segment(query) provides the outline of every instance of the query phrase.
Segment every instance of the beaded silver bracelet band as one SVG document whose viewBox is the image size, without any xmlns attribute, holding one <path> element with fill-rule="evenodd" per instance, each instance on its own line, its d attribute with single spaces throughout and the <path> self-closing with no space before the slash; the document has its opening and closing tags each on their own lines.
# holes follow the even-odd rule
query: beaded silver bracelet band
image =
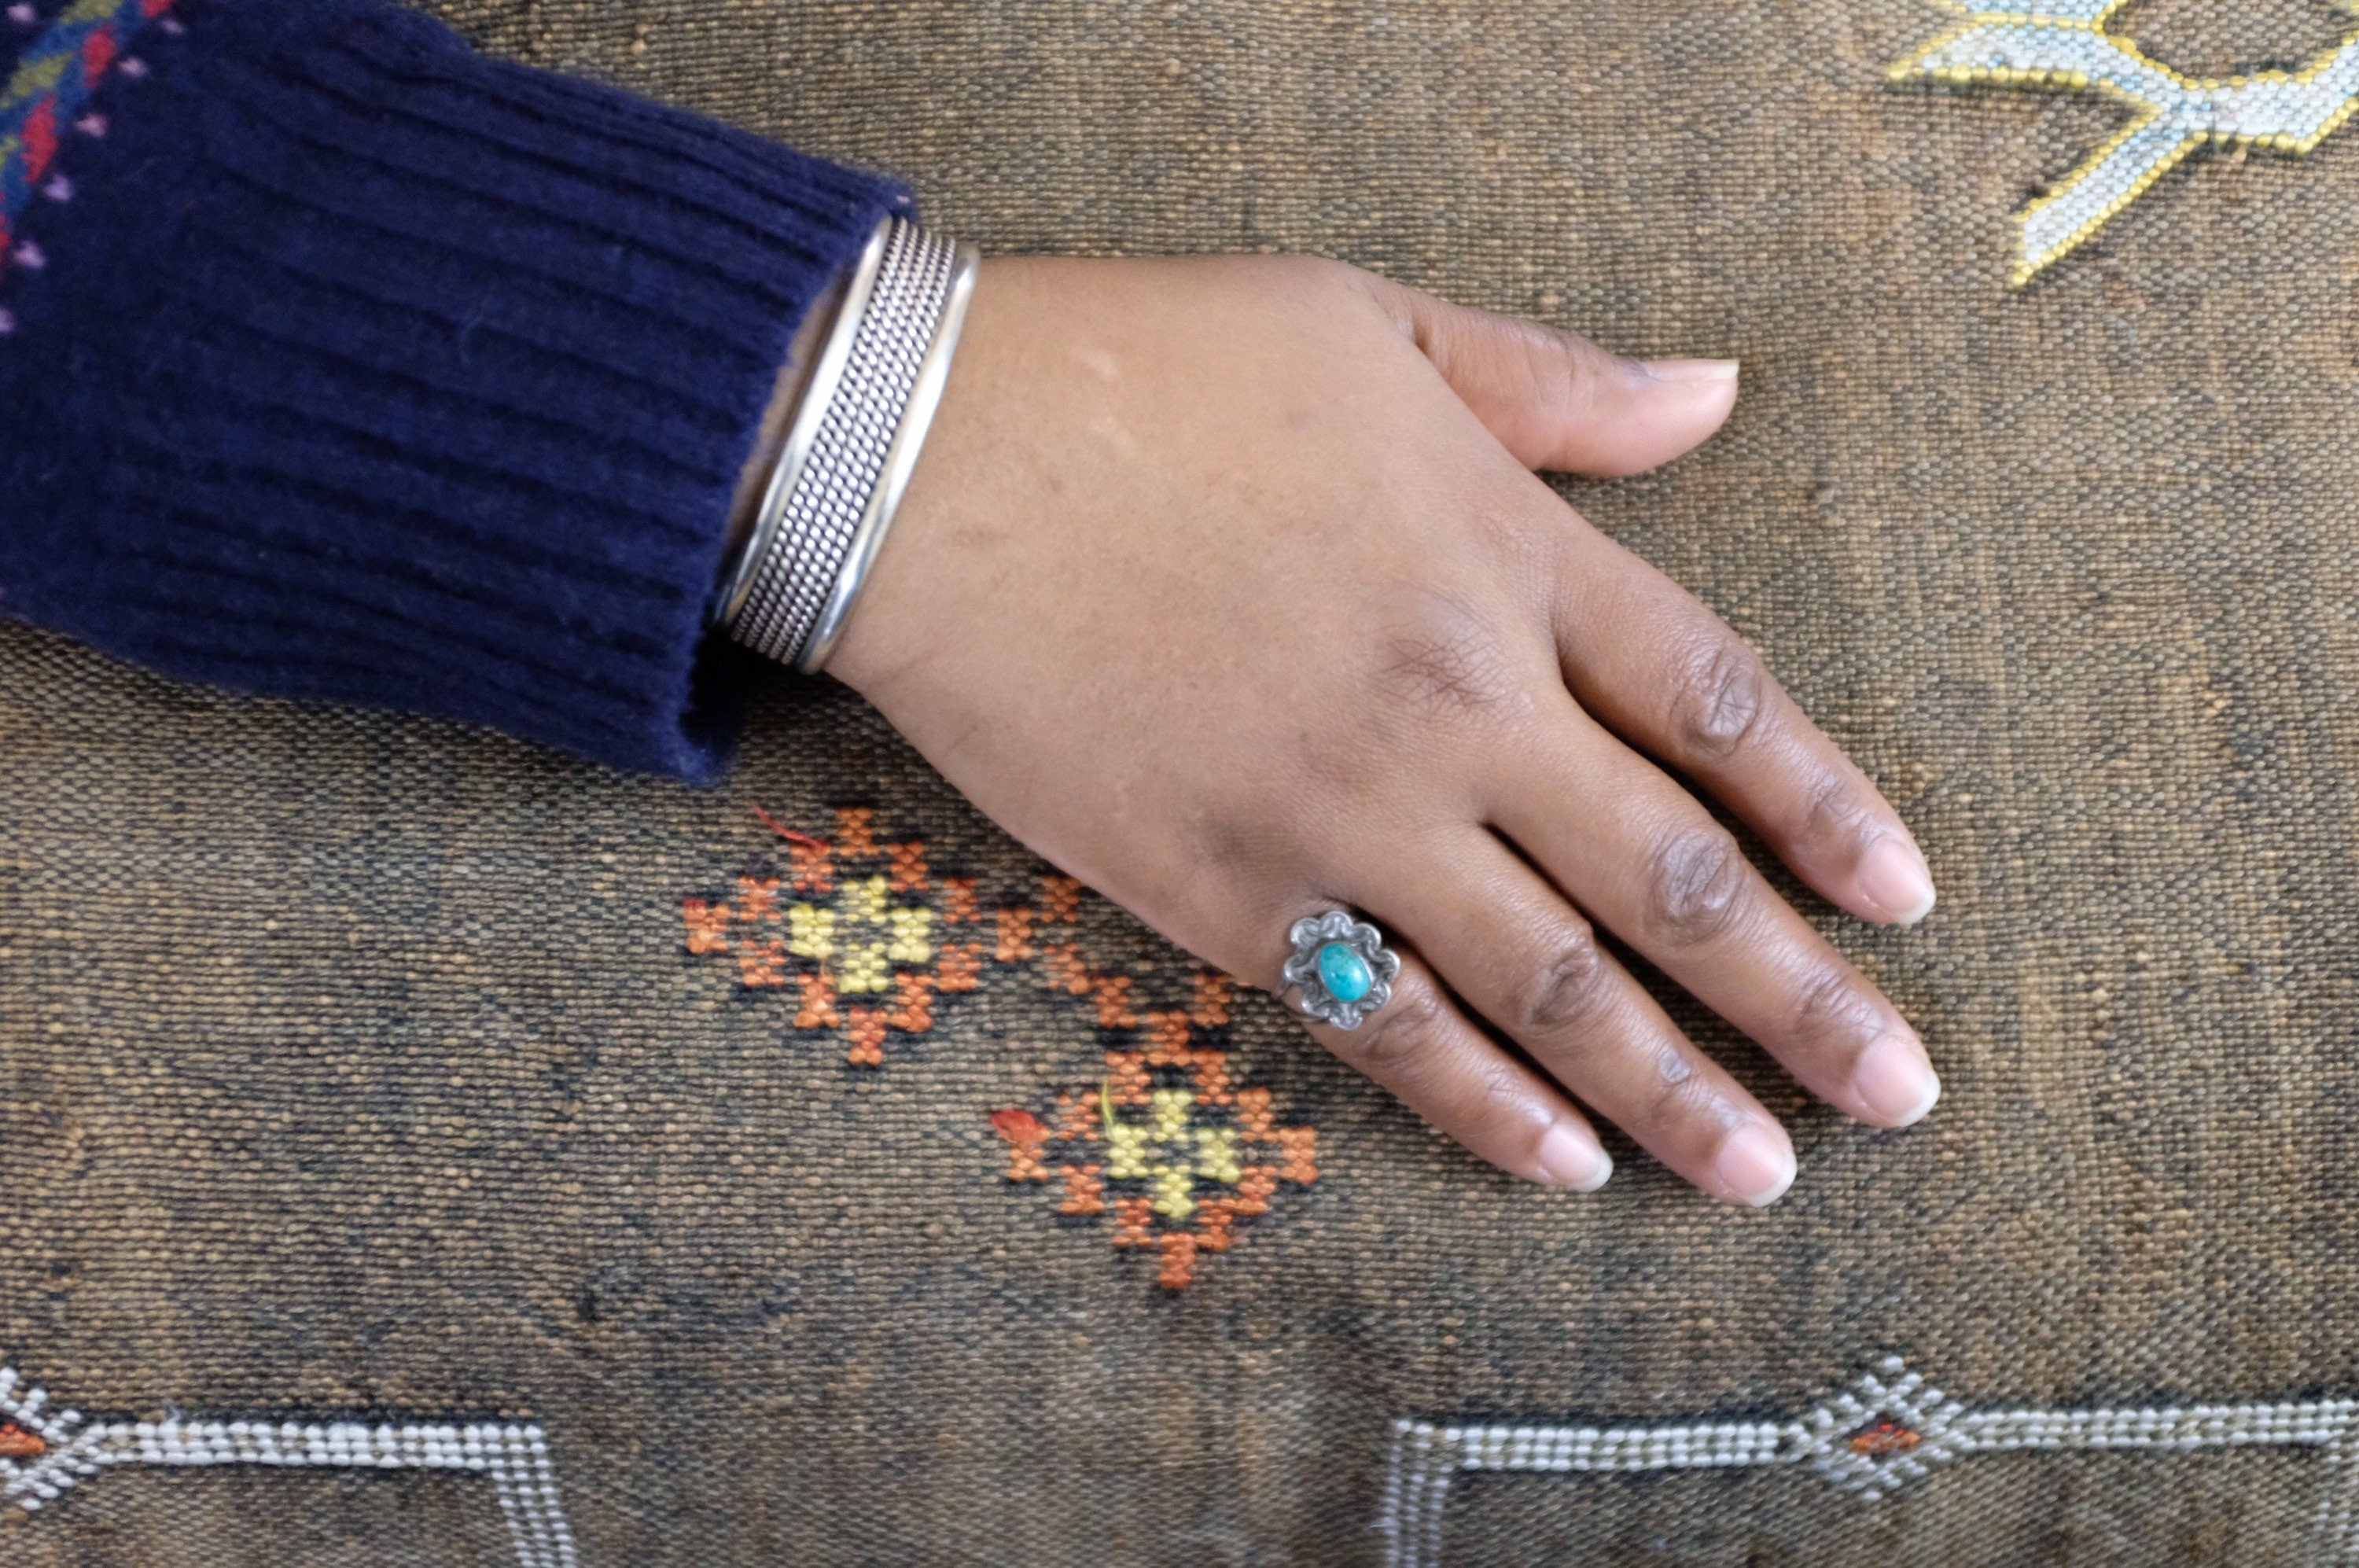
<svg viewBox="0 0 2359 1568">
<path fill-rule="evenodd" d="M 885 539 L 940 400 L 972 291 L 978 258 L 973 249 L 928 234 L 904 218 L 887 218 L 865 246 L 766 487 L 754 528 L 715 602 L 713 618 L 739 643 L 808 673 L 818 673 L 833 649 Z"/>
</svg>

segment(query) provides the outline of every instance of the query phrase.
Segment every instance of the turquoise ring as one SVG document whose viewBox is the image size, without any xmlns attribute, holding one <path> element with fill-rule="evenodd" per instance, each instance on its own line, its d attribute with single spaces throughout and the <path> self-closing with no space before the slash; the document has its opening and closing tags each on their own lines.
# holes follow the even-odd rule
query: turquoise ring
<svg viewBox="0 0 2359 1568">
<path fill-rule="evenodd" d="M 1401 965 L 1399 955 L 1386 947 L 1379 928 L 1341 910 L 1299 920 L 1288 931 L 1292 951 L 1282 970 L 1288 990 L 1300 990 L 1300 1008 L 1314 1021 L 1350 1031 L 1388 1001 Z"/>
</svg>

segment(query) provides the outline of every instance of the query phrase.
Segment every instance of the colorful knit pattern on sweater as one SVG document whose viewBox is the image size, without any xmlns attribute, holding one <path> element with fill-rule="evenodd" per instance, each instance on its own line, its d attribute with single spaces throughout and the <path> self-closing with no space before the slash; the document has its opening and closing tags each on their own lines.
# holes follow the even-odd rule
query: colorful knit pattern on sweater
<svg viewBox="0 0 2359 1568">
<path fill-rule="evenodd" d="M 682 110 L 479 55 L 433 16 L 391 0 L 0 0 L 0 615 L 43 626 L 170 675 L 283 696 L 416 710 L 487 724 L 615 766 L 708 781 L 719 775 L 754 683 L 745 664 L 707 637 L 706 611 L 731 543 L 730 508 L 802 316 L 908 193 L 895 180 L 823 161 Z"/>
<path fill-rule="evenodd" d="M 176 0 L 77 0 L 51 22 L 19 56 L 0 96 L 0 274 L 14 261 L 27 261 L 15 248 L 14 234 L 24 211 L 49 175 L 64 130 L 82 119 L 90 97 L 139 31 L 169 10 Z M 6 21 L 16 27 L 38 27 L 38 14 L 28 2 L 10 6 Z M 49 193 L 60 199 L 71 192 L 68 185 L 49 181 Z"/>
</svg>

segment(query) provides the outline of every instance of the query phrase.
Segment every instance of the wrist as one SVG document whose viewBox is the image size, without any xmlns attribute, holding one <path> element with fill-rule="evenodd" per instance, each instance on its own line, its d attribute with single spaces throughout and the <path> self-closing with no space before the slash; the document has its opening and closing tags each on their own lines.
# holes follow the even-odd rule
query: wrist
<svg viewBox="0 0 2359 1568">
<path fill-rule="evenodd" d="M 957 638 L 962 609 L 981 596 L 1005 590 L 996 576 L 996 529 L 980 526 L 971 508 L 978 481 L 1003 475 L 1014 454 L 991 416 L 1023 405 L 1029 390 L 1009 366 L 1008 334 L 1026 331 L 1020 260 L 988 258 L 979 266 L 973 301 L 962 329 L 957 357 L 899 506 L 891 539 L 874 564 L 858 615 L 851 619 L 827 668 L 830 674 L 891 716 L 903 677 L 948 657 L 971 661 L 984 651 Z"/>
<path fill-rule="evenodd" d="M 810 382 L 783 422 L 785 435 L 760 482 L 741 486 L 758 493 L 743 547 L 735 551 L 712 615 L 737 642 L 810 674 L 823 669 L 847 623 L 880 550 L 939 402 L 973 284 L 974 253 L 894 216 L 879 225 L 842 289 L 842 301 L 820 346 L 805 354 Z"/>
</svg>

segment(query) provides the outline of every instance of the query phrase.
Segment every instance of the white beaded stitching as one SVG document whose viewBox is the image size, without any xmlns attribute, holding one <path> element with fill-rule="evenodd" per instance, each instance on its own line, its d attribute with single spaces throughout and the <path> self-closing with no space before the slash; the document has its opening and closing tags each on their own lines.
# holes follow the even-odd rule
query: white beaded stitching
<svg viewBox="0 0 2359 1568">
<path fill-rule="evenodd" d="M 176 1466 L 255 1465 L 287 1467 L 361 1467 L 466 1471 L 489 1475 L 521 1568 L 578 1568 L 576 1549 L 562 1510 L 544 1432 L 538 1426 L 504 1423 L 373 1425 L 351 1422 L 255 1421 L 83 1421 L 76 1410 L 44 1418 L 45 1389 L 23 1391 L 16 1370 L 0 1367 L 0 1415 L 41 1439 L 47 1451 L 30 1461 L 0 1459 L 0 1498 L 30 1511 L 106 1468 L 126 1465 Z"/>
<path fill-rule="evenodd" d="M 1377 1531 L 1385 1537 L 1386 1568 L 1432 1568 L 1440 1562 L 1446 1504 L 1452 1478 L 1458 1472 L 1618 1472 L 1725 1467 L 1805 1466 L 1833 1486 L 1873 1501 L 1940 1465 L 1973 1454 L 2142 1449 L 2180 1453 L 2243 1445 L 2321 1449 L 2331 1468 L 2313 1531 L 2319 1564 L 2359 1564 L 2359 1473 L 2354 1473 L 2354 1442 L 2359 1442 L 2359 1399 L 2153 1408 L 1966 1410 L 1890 1356 L 1834 1396 L 1791 1421 L 1692 1423 L 1653 1427 L 1455 1426 L 1406 1419 L 1396 1422 Z"/>
</svg>

